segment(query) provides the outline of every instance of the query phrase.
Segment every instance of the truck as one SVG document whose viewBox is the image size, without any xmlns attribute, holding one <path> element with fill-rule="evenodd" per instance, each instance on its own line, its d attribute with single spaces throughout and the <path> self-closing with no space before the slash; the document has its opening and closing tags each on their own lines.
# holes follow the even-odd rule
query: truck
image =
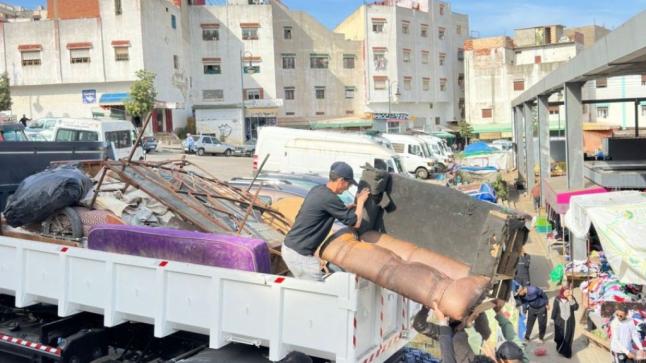
<svg viewBox="0 0 646 363">
<path fill-rule="evenodd" d="M 387 134 L 383 134 L 383 137 L 390 141 L 395 151 L 402 161 L 405 171 L 420 179 L 427 179 L 436 168 L 436 164 L 439 160 L 432 157 L 425 142 L 413 135 Z"/>
</svg>

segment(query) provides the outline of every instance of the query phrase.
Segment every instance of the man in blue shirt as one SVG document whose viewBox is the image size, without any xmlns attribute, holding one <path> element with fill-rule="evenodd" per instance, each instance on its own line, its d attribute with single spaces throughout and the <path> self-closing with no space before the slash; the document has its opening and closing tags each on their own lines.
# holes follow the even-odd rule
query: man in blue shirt
<svg viewBox="0 0 646 363">
<path fill-rule="evenodd" d="M 527 325 L 525 335 L 525 340 L 529 341 L 536 319 L 538 319 L 539 327 L 539 339 L 541 343 L 543 343 L 546 330 L 547 320 L 547 313 L 549 301 L 547 296 L 543 290 L 533 285 L 526 286 L 523 286 L 518 289 L 515 296 L 517 303 L 519 303 L 527 313 Z"/>
</svg>

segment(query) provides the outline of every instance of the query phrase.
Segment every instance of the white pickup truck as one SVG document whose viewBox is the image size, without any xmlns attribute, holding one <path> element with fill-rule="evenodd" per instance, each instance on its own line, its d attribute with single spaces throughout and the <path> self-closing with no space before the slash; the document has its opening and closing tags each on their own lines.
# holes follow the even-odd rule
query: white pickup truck
<svg viewBox="0 0 646 363">
<path fill-rule="evenodd" d="M 110 353 L 125 356 L 131 347 L 120 347 L 110 330 L 128 324 L 139 323 L 150 328 L 151 336 L 162 338 L 190 332 L 203 338 L 204 346 L 181 350 L 173 360 L 131 360 L 146 362 L 215 362 L 224 360 L 192 360 L 191 355 L 208 350 L 215 352 L 231 343 L 241 343 L 262 348 L 270 361 L 280 361 L 292 350 L 335 362 L 383 362 L 407 343 L 411 334 L 410 318 L 415 312 L 409 300 L 349 273 L 334 273 L 320 283 L 279 276 L 117 254 L 0 235 L 0 296 L 15 296 L 15 306 L 4 307 L 8 309 L 39 307 L 32 315 L 42 313 L 43 307 L 51 307 L 57 329 L 45 334 L 45 323 L 34 337 L 20 330 L 0 329 L 0 351 L 9 352 L 43 362 L 105 362 Z M 98 318 L 95 326 L 84 326 L 90 319 L 65 319 L 83 314 Z M 68 327 L 73 320 L 76 328 Z M 97 339 L 107 332 L 105 339 Z"/>
</svg>

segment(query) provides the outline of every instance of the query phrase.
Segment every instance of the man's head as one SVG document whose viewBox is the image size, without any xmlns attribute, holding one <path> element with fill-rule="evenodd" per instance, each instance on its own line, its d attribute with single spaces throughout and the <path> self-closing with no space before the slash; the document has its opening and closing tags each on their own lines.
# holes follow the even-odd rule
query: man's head
<svg viewBox="0 0 646 363">
<path fill-rule="evenodd" d="M 336 194 L 340 194 L 347 190 L 351 185 L 358 185 L 354 179 L 353 171 L 351 167 L 347 163 L 338 161 L 332 164 L 329 175 L 329 180 L 327 184 L 328 188 Z"/>
<path fill-rule="evenodd" d="M 496 358 L 498 362 L 503 363 L 521 363 L 523 359 L 523 353 L 522 349 L 512 342 L 506 341 L 500 345 L 496 352 Z"/>
<path fill-rule="evenodd" d="M 618 320 L 622 321 L 626 319 L 628 314 L 628 309 L 626 305 L 624 304 L 618 304 L 615 311 L 615 315 Z"/>
<path fill-rule="evenodd" d="M 527 286 L 523 286 L 519 287 L 516 293 L 517 296 L 522 297 L 526 296 L 527 292 Z"/>
</svg>

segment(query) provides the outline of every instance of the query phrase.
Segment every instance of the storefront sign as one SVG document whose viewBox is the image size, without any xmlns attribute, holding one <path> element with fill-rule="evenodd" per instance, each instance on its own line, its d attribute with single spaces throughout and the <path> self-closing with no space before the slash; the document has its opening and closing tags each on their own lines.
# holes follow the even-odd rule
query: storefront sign
<svg viewBox="0 0 646 363">
<path fill-rule="evenodd" d="M 96 97 L 96 90 L 94 89 L 88 89 L 86 90 L 82 90 L 82 98 L 83 104 L 92 104 L 96 103 L 97 98 Z"/>
<path fill-rule="evenodd" d="M 378 121 L 389 121 L 393 122 L 398 121 L 408 121 L 410 116 L 406 113 L 373 113 L 373 120 Z"/>
</svg>

